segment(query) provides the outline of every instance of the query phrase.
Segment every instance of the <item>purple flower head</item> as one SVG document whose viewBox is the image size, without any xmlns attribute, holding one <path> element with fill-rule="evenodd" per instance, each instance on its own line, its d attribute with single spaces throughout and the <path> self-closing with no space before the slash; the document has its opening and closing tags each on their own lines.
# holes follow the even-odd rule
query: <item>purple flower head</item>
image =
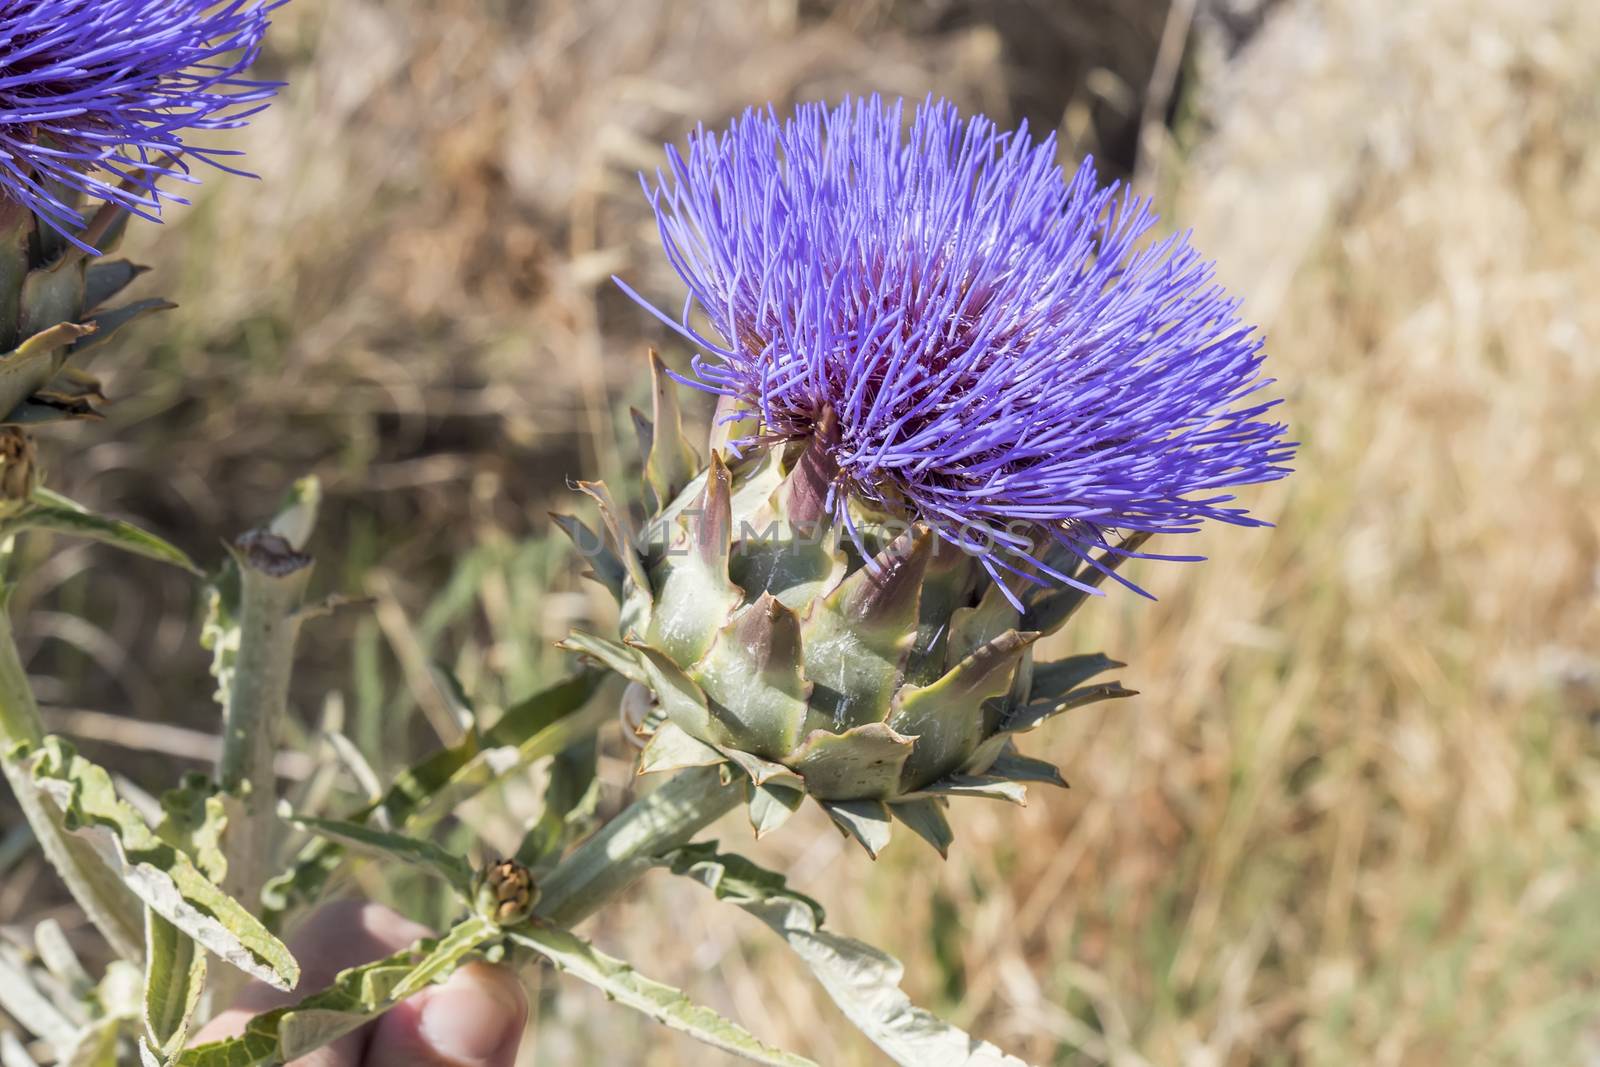
<svg viewBox="0 0 1600 1067">
<path fill-rule="evenodd" d="M 75 235 L 86 223 L 74 206 L 80 193 L 158 221 L 163 201 L 185 202 L 157 187 L 161 179 L 194 182 L 185 161 L 193 158 L 228 171 L 221 158 L 236 154 L 189 145 L 189 133 L 236 128 L 266 105 L 278 85 L 244 78 L 241 74 L 255 58 L 271 11 L 287 0 L 0 0 L 0 194 L 25 206 L 88 251 Z"/>
<path fill-rule="evenodd" d="M 1110 533 L 1192 533 L 1203 519 L 1261 526 L 1225 490 L 1282 477 L 1293 451 L 1280 424 L 1262 417 L 1277 401 L 1258 399 L 1261 344 L 1184 235 L 1142 242 L 1156 221 L 1149 203 L 1115 187 L 1100 189 L 1090 160 L 1069 181 L 1059 166 L 1053 137 L 1039 142 L 931 99 L 918 106 L 906 133 L 901 104 L 874 98 L 800 107 L 790 120 L 753 108 L 722 133 L 696 130 L 685 155 L 669 147 L 669 171 L 646 185 L 667 255 L 690 291 L 679 320 L 654 312 L 698 346 L 692 384 L 732 399 L 762 421 L 763 438 L 808 438 L 830 408 L 838 424 L 828 448 L 839 472 L 830 501 L 837 519 L 854 531 L 847 502 L 923 521 L 948 541 L 979 547 L 987 570 L 1076 585 L 1064 564 L 1116 546 Z M 693 325 L 696 309 L 712 330 Z"/>
</svg>

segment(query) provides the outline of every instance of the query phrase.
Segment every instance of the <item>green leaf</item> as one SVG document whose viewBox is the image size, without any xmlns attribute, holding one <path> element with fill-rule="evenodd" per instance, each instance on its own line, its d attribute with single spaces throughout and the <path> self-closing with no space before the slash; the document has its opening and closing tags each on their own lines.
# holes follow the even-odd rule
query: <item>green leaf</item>
<svg viewBox="0 0 1600 1067">
<path fill-rule="evenodd" d="M 391 1000 L 402 1000 L 437 982 L 449 977 L 467 956 L 488 942 L 498 938 L 501 931 L 498 924 L 482 916 L 474 915 L 460 922 L 430 948 L 409 974 L 391 992 Z"/>
<path fill-rule="evenodd" d="M 0 1009 L 48 1044 L 60 1055 L 75 1041 L 77 1026 L 38 986 L 21 959 L 8 950 L 0 953 Z"/>
<path fill-rule="evenodd" d="M 21 1041 L 11 1031 L 0 1031 L 0 1067 L 39 1067 L 38 1063 L 28 1053 Z"/>
<path fill-rule="evenodd" d="M 206 958 L 194 941 L 172 924 L 152 911 L 148 911 L 143 1008 L 143 1019 L 147 1040 L 162 1061 L 170 1060 L 184 1045 L 205 984 Z"/>
<path fill-rule="evenodd" d="M 33 493 L 33 506 L 0 524 L 0 539 L 29 529 L 80 537 L 104 543 L 131 553 L 179 567 L 197 576 L 202 573 L 186 554 L 166 541 L 127 522 L 93 514 L 59 494 L 41 488 Z"/>
<path fill-rule="evenodd" d="M 473 872 L 465 860 L 448 852 L 433 842 L 396 833 L 375 829 L 357 822 L 316 818 L 285 812 L 283 818 L 298 828 L 370 852 L 389 857 L 422 869 L 443 879 L 465 896 L 470 894 Z"/>
<path fill-rule="evenodd" d="M 676 873 L 696 879 L 716 894 L 762 920 L 797 953 L 843 1013 L 893 1061 L 906 1067 L 1026 1067 L 1024 1062 L 913 1005 L 899 985 L 904 973 L 901 963 L 866 943 L 823 930 L 821 910 L 814 901 L 788 889 L 785 879 L 738 856 L 717 854 L 714 842 L 684 847 L 662 858 L 662 864 Z"/>
<path fill-rule="evenodd" d="M 596 775 L 597 743 L 592 734 L 556 754 L 551 763 L 540 816 L 527 833 L 516 854 L 517 861 L 527 867 L 539 867 L 559 856 L 568 843 L 585 835 L 593 828 L 600 798 L 600 783 Z"/>
<path fill-rule="evenodd" d="M 590 670 L 537 693 L 509 709 L 494 725 L 482 733 L 471 733 L 458 744 L 441 750 L 399 775 L 381 800 L 352 813 L 345 821 L 360 824 L 371 822 L 381 811 L 387 823 L 417 833 L 429 816 L 468 789 L 482 786 L 537 759 L 563 750 L 574 738 L 591 734 L 600 717 L 610 713 L 599 701 L 591 701 L 605 675 Z M 276 926 L 289 910 L 315 898 L 342 861 L 344 846 L 321 838 L 303 847 L 289 870 L 268 882 L 262 893 L 267 924 Z"/>
<path fill-rule="evenodd" d="M 253 1017 L 239 1036 L 184 1050 L 175 1060 L 176 1067 L 253 1067 L 293 1061 L 340 1038 L 386 1012 L 407 995 L 450 973 L 465 957 L 501 935 L 499 929 L 480 917 L 469 917 L 440 939 L 429 939 L 386 958 L 341 972 L 330 987 L 289 1006 Z"/>
<path fill-rule="evenodd" d="M 741 1027 L 707 1007 L 694 1004 L 682 991 L 642 976 L 627 963 L 605 955 L 571 932 L 559 928 L 530 925 L 507 931 L 508 939 L 549 959 L 560 970 L 600 989 L 609 997 L 669 1027 L 689 1035 L 709 1045 L 759 1063 L 791 1067 L 816 1067 L 811 1061 L 765 1044 Z"/>
<path fill-rule="evenodd" d="M 54 737 L 46 738 L 33 763 L 34 784 L 61 809 L 68 829 L 88 842 L 108 868 L 119 873 L 127 887 L 149 907 L 226 962 L 278 988 L 290 990 L 299 979 L 299 967 L 286 948 L 252 914 L 205 876 L 185 852 L 160 838 L 128 803 L 118 797 L 107 772 L 78 755 L 69 743 Z"/>
<path fill-rule="evenodd" d="M 117 1019 L 102 1019 L 82 1029 L 68 1051 L 60 1059 L 58 1067 L 117 1067 L 117 1051 L 122 1021 Z"/>
</svg>

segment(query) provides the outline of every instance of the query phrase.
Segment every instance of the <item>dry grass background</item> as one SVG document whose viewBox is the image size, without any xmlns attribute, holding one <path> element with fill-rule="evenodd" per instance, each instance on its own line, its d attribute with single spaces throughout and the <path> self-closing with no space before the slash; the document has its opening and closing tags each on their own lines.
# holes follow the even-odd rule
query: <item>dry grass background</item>
<svg viewBox="0 0 1600 1067">
<path fill-rule="evenodd" d="M 1302 452 L 1294 479 L 1250 495 L 1278 530 L 1199 534 L 1208 564 L 1145 568 L 1157 605 L 1118 595 L 1092 606 L 1062 644 L 1119 655 L 1141 697 L 1035 734 L 1075 786 L 1017 810 L 962 805 L 952 860 L 941 865 L 909 838 L 872 866 L 812 816 L 755 849 L 825 901 L 834 925 L 895 951 L 918 998 L 1039 1064 L 1588 1064 L 1600 1059 L 1600 208 L 1600 12 L 1590 0 L 1285 0 L 1237 50 L 1219 33 L 1195 38 L 1175 124 L 1146 130 L 1142 170 L 1263 324 Z M 265 181 L 212 183 L 194 209 L 136 249 L 184 307 L 102 369 L 121 400 L 109 425 L 55 437 L 56 483 L 214 556 L 216 539 L 258 518 L 293 472 L 317 469 L 334 501 L 318 547 L 325 586 L 374 592 L 377 613 L 345 617 L 308 644 L 298 695 L 309 723 L 338 689 L 348 727 L 392 767 L 409 751 L 395 720 L 418 720 L 405 676 L 427 650 L 447 657 L 491 706 L 561 667 L 544 645 L 600 604 L 574 583 L 541 518 L 570 474 L 621 471 L 616 406 L 640 395 L 638 350 L 659 336 L 605 281 L 613 271 L 669 293 L 632 174 L 690 121 L 716 121 L 744 104 L 871 90 L 946 93 L 970 107 L 1063 129 L 1068 151 L 1131 161 L 1166 3 L 888 3 L 439 0 L 415 5 L 346 0 L 288 8 L 271 62 L 294 86 L 241 141 Z M 33 670 L 53 702 L 204 727 L 209 696 L 186 591 L 150 569 L 70 550 L 25 591 Z M 660 878 L 593 929 L 599 942 L 825 1065 L 877 1062 L 793 964 L 744 919 Z M 543 1000 L 530 1063 L 681 1064 L 707 1055 L 570 986 Z M 0 917 L 35 916 L 50 898 L 26 861 L 0 883 Z M 158 783 L 171 762 L 109 749 L 135 779 Z M 491 839 L 511 832 L 503 812 L 475 816 Z"/>
</svg>

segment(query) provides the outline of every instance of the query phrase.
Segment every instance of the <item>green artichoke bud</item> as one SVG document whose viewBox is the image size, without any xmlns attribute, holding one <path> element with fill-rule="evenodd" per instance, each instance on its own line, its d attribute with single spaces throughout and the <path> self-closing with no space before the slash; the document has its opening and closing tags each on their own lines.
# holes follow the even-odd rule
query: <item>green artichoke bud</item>
<svg viewBox="0 0 1600 1067">
<path fill-rule="evenodd" d="M 605 539 L 571 516 L 555 517 L 621 605 L 620 640 L 575 633 L 563 645 L 603 663 L 653 693 L 659 711 L 640 728 L 650 737 L 641 754 L 641 772 L 718 764 L 746 781 L 750 816 L 759 834 L 779 826 L 808 794 L 874 856 L 897 818 L 944 854 L 953 836 L 943 811 L 950 797 L 979 796 L 1022 802 L 1026 782 L 1065 785 L 1055 766 L 1019 754 L 1013 741 L 1055 714 L 1096 700 L 1131 695 L 1117 683 L 1088 684 L 1093 677 L 1120 665 L 1098 653 L 1037 664 L 1033 648 L 1087 598 L 1081 589 L 1040 586 L 1019 609 L 976 559 L 919 524 L 851 507 L 854 536 L 838 528 L 823 503 L 833 474 L 819 445 L 784 441 L 732 461 L 723 452 L 731 427 L 715 424 L 705 466 L 685 439 L 675 386 L 653 352 L 654 418 L 637 414 L 650 519 L 638 529 L 602 483 L 579 484 L 600 506 Z M 1079 581 L 1097 583 L 1100 572 L 1084 566 Z"/>
<path fill-rule="evenodd" d="M 145 269 L 126 261 L 91 257 L 18 203 L 0 197 L 0 426 L 15 426 L 95 416 L 93 401 L 103 398 L 98 381 L 70 363 L 125 325 L 145 315 L 174 306 L 162 300 L 143 300 L 112 308 L 107 305 Z M 128 216 L 120 208 L 103 207 L 86 233 L 102 251 L 115 247 Z"/>
</svg>

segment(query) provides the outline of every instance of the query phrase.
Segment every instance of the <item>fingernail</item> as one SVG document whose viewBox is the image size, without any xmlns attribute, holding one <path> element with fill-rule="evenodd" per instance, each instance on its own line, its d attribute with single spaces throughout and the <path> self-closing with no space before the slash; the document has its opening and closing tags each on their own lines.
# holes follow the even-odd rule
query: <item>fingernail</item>
<svg viewBox="0 0 1600 1067">
<path fill-rule="evenodd" d="M 469 1067 L 484 1062 L 501 1050 L 524 1025 L 525 1007 L 519 989 L 501 974 L 486 967 L 472 966 L 459 971 L 428 997 L 419 1022 L 419 1034 L 436 1052 Z"/>
</svg>

